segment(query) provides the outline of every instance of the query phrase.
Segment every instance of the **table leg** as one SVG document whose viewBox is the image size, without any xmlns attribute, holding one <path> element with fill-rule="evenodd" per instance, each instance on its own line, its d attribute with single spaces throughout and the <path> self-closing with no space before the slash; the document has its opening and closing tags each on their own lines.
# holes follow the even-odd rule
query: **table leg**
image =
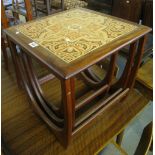
<svg viewBox="0 0 155 155">
<path fill-rule="evenodd" d="M 23 82 L 24 87 L 27 94 L 29 96 L 30 102 L 32 106 L 37 113 L 46 123 L 48 125 L 64 147 L 67 147 L 71 140 L 74 123 L 75 113 L 74 108 L 75 110 L 74 99 L 75 101 L 74 92 L 74 80 L 73 78 L 65 80 L 61 79 L 62 95 L 62 101 L 60 109 L 56 107 L 52 103 L 48 103 L 40 86 L 39 81 L 36 76 L 32 66 L 32 61 L 30 57 L 23 51 L 21 49 L 20 57 L 18 54 L 16 50 L 15 49 L 16 45 L 12 42 L 11 41 L 11 46 L 14 50 L 12 51 L 15 64 L 18 75 L 20 75 Z"/>
<path fill-rule="evenodd" d="M 17 83 L 19 88 L 22 88 L 23 85 L 21 75 L 19 72 L 19 67 L 17 63 L 18 62 L 18 58 L 19 56 L 17 52 L 16 45 L 7 38 L 7 40 L 9 44 L 11 55 L 15 70 L 16 77 Z"/>
<path fill-rule="evenodd" d="M 125 67 L 124 70 L 124 71 L 120 79 L 119 84 L 120 84 L 125 88 L 126 87 L 129 80 L 129 77 L 131 72 L 132 66 L 134 62 L 134 58 L 136 53 L 137 42 L 133 42 L 130 46 L 129 52 L 129 56 Z"/>
<path fill-rule="evenodd" d="M 37 0 L 34 0 L 34 5 L 36 17 L 38 17 L 37 4 Z"/>
<path fill-rule="evenodd" d="M 50 0 L 46 0 L 46 5 L 47 11 L 47 15 L 50 15 L 51 11 L 51 4 Z"/>
<path fill-rule="evenodd" d="M 61 9 L 64 10 L 64 0 L 61 0 Z"/>
<path fill-rule="evenodd" d="M 26 20 L 29 21 L 33 19 L 33 14 L 32 16 L 33 12 L 32 14 L 32 8 L 31 1 L 29 0 L 24 0 L 26 11 Z"/>
<path fill-rule="evenodd" d="M 136 75 L 138 71 L 138 69 L 141 63 L 142 57 L 144 52 L 144 48 L 146 41 L 146 36 L 145 36 L 141 38 L 140 37 L 138 48 L 137 53 L 135 57 L 135 61 L 133 66 L 132 67 L 130 76 L 129 81 L 127 85 L 127 87 L 132 88 L 133 88 L 133 87 L 135 83 Z"/>
<path fill-rule="evenodd" d="M 125 89 L 126 88 L 133 88 L 135 81 L 136 75 L 141 62 L 142 56 L 144 51 L 144 47 L 146 40 L 146 36 L 145 36 L 141 38 L 140 38 L 138 47 L 138 51 L 137 48 L 137 43 L 135 42 L 130 45 L 129 56 L 129 57 L 126 63 L 125 68 L 119 80 L 113 85 L 113 89 L 119 88 L 120 86 Z"/>
<path fill-rule="evenodd" d="M 75 115 L 75 104 L 74 87 L 74 79 L 72 78 L 70 79 L 69 79 L 61 81 L 62 91 L 63 96 L 62 97 L 64 109 L 65 129 L 66 131 L 65 132 L 66 134 L 64 135 L 66 140 L 65 142 L 65 146 L 68 146 L 71 141 L 72 133 L 74 125 Z"/>
</svg>

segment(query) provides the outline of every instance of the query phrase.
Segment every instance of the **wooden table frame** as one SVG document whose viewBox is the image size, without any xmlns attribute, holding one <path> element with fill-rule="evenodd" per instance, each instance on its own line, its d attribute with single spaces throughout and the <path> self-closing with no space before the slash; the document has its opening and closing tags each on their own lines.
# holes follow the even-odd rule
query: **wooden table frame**
<svg viewBox="0 0 155 155">
<path fill-rule="evenodd" d="M 71 143 L 72 137 L 85 127 L 89 127 L 89 124 L 93 122 L 93 120 L 98 118 L 107 108 L 107 107 L 115 102 L 119 102 L 123 100 L 130 90 L 133 88 L 136 76 L 137 71 L 139 67 L 143 53 L 146 40 L 146 35 L 151 29 L 147 28 L 136 34 L 136 37 L 134 37 L 123 44 L 119 44 L 115 50 L 111 49 L 108 54 L 98 57 L 96 62 L 91 62 L 91 58 L 88 67 L 83 67 L 76 72 L 69 74 L 64 77 L 59 72 L 56 68 L 51 67 L 47 62 L 41 60 L 41 57 L 36 56 L 25 46 L 21 44 L 18 37 L 14 38 L 14 32 L 10 31 L 6 31 L 14 62 L 16 74 L 18 79 L 22 79 L 22 82 L 28 95 L 31 102 L 30 102 L 34 109 L 39 115 L 48 125 L 65 148 Z M 62 101 L 60 109 L 56 108 L 53 104 L 53 107 L 49 108 L 49 104 L 44 95 L 37 77 L 32 66 L 32 59 L 36 60 L 47 67 L 55 77 L 59 79 L 61 83 Z M 123 48 L 126 44 L 130 44 L 130 53 L 125 68 L 121 77 L 116 83 L 112 83 L 112 78 L 114 74 L 114 70 L 116 62 L 116 59 L 119 49 Z M 93 93 L 83 100 L 75 100 L 75 76 L 80 74 L 84 81 L 95 91 Z M 78 110 L 82 109 L 84 105 L 88 104 L 88 103 L 100 95 L 106 94 L 110 93 L 109 97 L 106 100 L 100 101 L 100 104 L 84 117 L 78 120 L 75 119 L 75 114 Z M 95 75 L 91 70 L 91 65 L 98 63 L 103 61 L 109 55 L 111 58 L 108 70 L 106 75 L 104 79 L 102 80 L 97 79 Z M 21 49 L 21 53 L 19 55 L 16 50 L 16 44 L 18 44 Z M 137 43 L 139 44 L 137 49 L 136 47 Z"/>
</svg>

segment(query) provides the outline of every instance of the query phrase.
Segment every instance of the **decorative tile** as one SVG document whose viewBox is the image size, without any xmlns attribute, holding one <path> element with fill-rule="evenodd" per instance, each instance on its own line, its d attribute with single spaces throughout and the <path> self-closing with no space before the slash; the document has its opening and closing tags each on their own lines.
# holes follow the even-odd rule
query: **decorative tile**
<svg viewBox="0 0 155 155">
<path fill-rule="evenodd" d="M 18 26 L 17 28 L 20 32 L 34 41 L 41 46 L 67 63 L 69 63 L 91 52 L 100 47 L 109 43 L 114 40 L 135 30 L 137 26 L 124 22 L 117 20 L 105 15 L 102 15 L 87 11 L 87 10 L 76 9 L 72 10 L 66 11 L 65 12 L 52 16 L 22 25 Z"/>
</svg>

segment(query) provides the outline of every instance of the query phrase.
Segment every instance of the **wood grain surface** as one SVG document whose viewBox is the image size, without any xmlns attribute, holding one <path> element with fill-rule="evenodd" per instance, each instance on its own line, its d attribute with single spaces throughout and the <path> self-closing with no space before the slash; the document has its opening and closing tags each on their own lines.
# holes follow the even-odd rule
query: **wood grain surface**
<svg viewBox="0 0 155 155">
<path fill-rule="evenodd" d="M 29 104 L 28 99 L 23 90 L 19 89 L 16 84 L 15 79 L 14 73 L 12 68 L 10 69 L 10 73 L 8 72 L 2 67 L 2 135 L 5 143 L 10 150 L 12 154 L 23 155 L 31 155 L 29 154 L 38 155 L 92 155 L 102 146 L 104 146 L 116 135 L 123 130 L 126 125 L 136 116 L 138 112 L 142 110 L 148 102 L 140 93 L 135 90 L 131 91 L 128 97 L 124 102 L 114 103 L 108 106 L 106 110 L 93 124 L 89 124 L 89 129 L 84 129 L 80 131 L 80 133 L 75 136 L 68 148 L 69 149 L 64 149 L 47 126 L 33 111 Z M 48 82 L 44 87 L 45 90 L 51 90 L 51 87 Z M 54 99 L 54 96 L 58 94 L 56 93 L 52 95 Z M 54 90 L 56 87 L 54 84 Z M 13 66 L 10 64 L 11 67 Z M 81 86 L 82 89 L 82 83 Z"/>
</svg>

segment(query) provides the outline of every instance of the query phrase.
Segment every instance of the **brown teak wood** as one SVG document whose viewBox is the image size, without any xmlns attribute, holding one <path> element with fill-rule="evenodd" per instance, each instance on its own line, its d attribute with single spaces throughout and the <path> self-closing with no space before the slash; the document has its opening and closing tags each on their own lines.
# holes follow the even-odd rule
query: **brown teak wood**
<svg viewBox="0 0 155 155">
<path fill-rule="evenodd" d="M 145 36 L 151 29 L 145 26 L 135 24 L 138 28 L 133 32 L 129 33 L 99 48 L 92 52 L 88 55 L 83 56 L 69 63 L 66 63 L 57 57 L 52 55 L 50 56 L 46 54 L 47 50 L 40 46 L 33 48 L 29 46 L 29 42 L 33 40 L 20 33 L 17 35 L 16 27 L 13 27 L 6 30 L 6 34 L 8 38 L 13 55 L 16 72 L 18 74 L 31 102 L 30 102 L 34 109 L 38 114 L 46 123 L 51 129 L 56 136 L 63 145 L 64 147 L 68 147 L 72 140 L 74 136 L 85 128 L 86 129 L 104 112 L 111 106 L 116 103 L 119 104 L 123 101 L 132 89 L 134 84 L 137 71 L 140 64 L 142 55 L 144 50 L 144 46 L 146 38 Z M 53 102 L 49 102 L 47 99 L 36 75 L 32 62 L 33 59 L 42 64 L 54 74 L 55 78 L 60 81 L 61 91 L 60 100 L 59 102 L 60 106 L 55 106 Z M 123 72 L 122 76 L 119 81 L 113 82 L 113 80 L 117 55 L 119 51 L 118 50 L 129 44 L 131 44 L 130 53 L 131 53 L 127 62 L 125 70 Z M 97 78 L 97 74 L 94 73 L 92 69 L 92 65 L 96 65 L 100 68 L 99 62 L 104 61 L 108 56 L 111 57 L 108 69 L 105 75 L 105 78 L 101 79 Z M 82 76 L 84 83 L 87 88 L 87 93 L 82 94 L 77 97 L 75 89 L 77 76 Z M 17 43 L 21 50 L 20 56 L 15 49 Z M 135 48 L 135 43 L 139 40 L 139 47 L 137 52 Z M 85 9 L 82 10 L 97 14 L 96 12 Z M 109 17 L 118 20 L 118 18 L 107 16 Z M 123 22 L 130 23 L 126 21 L 119 19 Z M 135 59 L 134 59 L 135 52 L 136 54 Z M 128 78 L 124 77 L 128 75 Z"/>
</svg>

